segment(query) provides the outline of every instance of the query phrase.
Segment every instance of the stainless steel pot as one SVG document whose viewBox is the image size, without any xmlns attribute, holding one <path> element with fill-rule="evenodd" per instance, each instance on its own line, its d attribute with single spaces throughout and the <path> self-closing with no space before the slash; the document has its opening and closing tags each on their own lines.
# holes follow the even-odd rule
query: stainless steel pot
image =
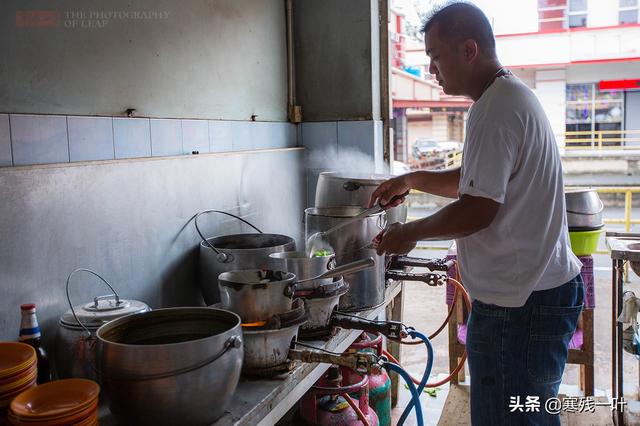
<svg viewBox="0 0 640 426">
<path fill-rule="evenodd" d="M 303 302 L 297 299 L 292 310 L 281 315 L 282 320 L 277 322 L 281 325 L 275 328 L 243 327 L 243 335 L 245 347 L 243 365 L 242 369 L 244 374 L 251 375 L 258 373 L 264 375 L 266 370 L 286 364 L 288 360 L 288 355 L 292 342 L 296 341 L 300 326 L 307 321 L 307 316 Z"/>
<path fill-rule="evenodd" d="M 570 228 L 597 229 L 603 227 L 603 212 L 604 206 L 595 190 L 583 189 L 579 190 L 573 190 L 565 192 L 565 196 L 567 216 L 568 226 Z"/>
<path fill-rule="evenodd" d="M 294 273 L 297 279 L 305 279 L 317 276 L 335 267 L 335 255 L 316 257 L 309 257 L 308 253 L 304 251 L 287 251 L 289 252 L 272 253 L 270 256 L 272 269 Z M 324 278 L 326 279 L 315 280 L 299 284 L 296 290 L 308 290 L 313 289 L 323 284 L 332 282 L 333 278 Z"/>
<path fill-rule="evenodd" d="M 200 285 L 206 305 L 211 305 L 220 301 L 220 296 L 218 286 L 218 278 L 221 273 L 234 270 L 259 269 L 269 269 L 269 254 L 274 253 L 295 250 L 295 241 L 290 237 L 278 234 L 266 234 L 243 219 L 225 212 L 209 210 L 197 214 L 194 222 L 197 230 L 202 239 L 200 246 Z M 202 214 L 212 212 L 221 213 L 238 219 L 254 228 L 259 233 L 255 234 L 235 234 L 205 239 L 198 226 L 198 217 Z"/>
<path fill-rule="evenodd" d="M 319 176 L 316 188 L 315 207 L 332 207 L 349 206 L 368 207 L 368 203 L 371 195 L 381 183 L 393 177 L 389 175 L 373 174 L 348 174 L 333 172 L 322 172 Z M 406 204 L 403 204 L 386 211 L 387 219 L 388 223 L 406 222 L 408 208 Z"/>
<path fill-rule="evenodd" d="M 262 270 L 228 271 L 220 274 L 218 281 L 222 307 L 240 315 L 243 323 L 251 323 L 264 321 L 275 315 L 291 310 L 293 298 L 295 291 L 295 275 L 284 271 Z"/>
<path fill-rule="evenodd" d="M 236 388 L 239 379 L 243 355 L 243 342 L 240 318 L 232 312 L 212 308 L 186 307 L 162 309 L 128 316 L 109 322 L 97 331 L 100 374 L 111 412 L 122 424 L 185 425 L 211 424 L 223 414 Z"/>
<path fill-rule="evenodd" d="M 301 326 L 302 330 L 312 330 L 323 329 L 329 327 L 332 314 L 338 307 L 340 297 L 346 293 L 348 288 L 341 277 L 334 279 L 333 284 L 338 284 L 335 288 L 324 294 L 320 292 L 316 295 L 312 295 L 309 297 L 301 295 L 308 313 L 308 319 L 306 323 Z"/>
<path fill-rule="evenodd" d="M 68 276 L 66 284 L 66 293 L 69 298 L 69 284 L 72 277 L 79 272 L 85 272 L 96 276 L 110 288 L 113 294 L 94 297 L 93 302 L 73 306 L 70 299 L 68 298 L 70 309 L 60 317 L 55 347 L 55 359 L 56 369 L 59 378 L 85 378 L 98 381 L 96 353 L 96 341 L 95 332 L 103 325 L 115 319 L 134 313 L 148 312 L 150 308 L 146 303 L 135 300 L 122 299 L 108 282 L 98 274 L 88 269 L 81 268 L 75 270 Z"/>
<path fill-rule="evenodd" d="M 383 256 L 378 256 L 375 250 L 370 245 L 372 240 L 384 227 L 383 213 L 379 213 L 367 217 L 362 220 L 354 222 L 337 232 L 327 235 L 327 240 L 335 252 L 337 264 L 349 263 L 363 258 L 372 257 L 375 261 L 375 267 L 366 270 L 349 274 L 344 274 L 344 280 L 349 284 L 349 290 L 340 300 L 340 310 L 354 311 L 366 309 L 376 306 L 384 302 L 385 283 L 384 274 L 385 264 Z M 328 230 L 345 218 L 352 217 L 363 211 L 362 207 L 333 207 L 319 208 L 305 209 L 305 241 L 312 233 Z"/>
<path fill-rule="evenodd" d="M 282 271 L 264 270 L 247 270 L 243 271 L 232 271 L 221 274 L 219 278 L 219 284 L 223 308 L 228 309 L 240 315 L 244 323 L 254 323 L 269 320 L 272 316 L 281 314 L 291 310 L 293 297 L 298 283 L 303 283 L 305 280 L 299 280 L 294 274 Z M 368 269 L 375 265 L 375 260 L 371 258 L 366 258 L 338 266 L 319 275 L 304 279 L 308 281 L 315 281 L 325 278 L 331 278 L 345 274 Z"/>
</svg>

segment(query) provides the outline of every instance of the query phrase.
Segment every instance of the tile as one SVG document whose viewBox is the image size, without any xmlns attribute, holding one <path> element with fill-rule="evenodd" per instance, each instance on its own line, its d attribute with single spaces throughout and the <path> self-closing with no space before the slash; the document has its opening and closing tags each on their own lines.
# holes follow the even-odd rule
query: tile
<svg viewBox="0 0 640 426">
<path fill-rule="evenodd" d="M 52 163 L 64 163 L 69 162 L 69 151 L 67 131 L 67 119 L 63 116 L 29 115 L 10 114 L 10 124 L 14 165 L 26 165 Z"/>
<path fill-rule="evenodd" d="M 9 122 L 9 118 L 8 114 L 0 114 L 0 167 L 5 166 L 12 166 L 13 164 L 11 148 L 10 127 Z"/>
<path fill-rule="evenodd" d="M 350 169 L 355 172 L 368 173 L 373 173 L 376 168 L 376 157 L 375 129 L 373 121 L 342 121 L 338 123 L 338 161 L 342 164 L 348 164 Z"/>
<path fill-rule="evenodd" d="M 183 153 L 181 120 L 175 119 L 150 119 L 151 141 L 151 153 L 153 157 L 162 156 L 179 155 Z"/>
<path fill-rule="evenodd" d="M 273 123 L 267 122 L 246 122 L 246 124 L 249 129 L 249 135 L 247 140 L 241 140 L 237 139 L 239 143 L 238 146 L 241 147 L 237 150 L 252 149 L 268 149 L 276 147 L 275 134 L 274 135 Z M 240 132 L 239 137 L 243 136 L 245 132 Z"/>
<path fill-rule="evenodd" d="M 296 146 L 296 125 L 286 122 L 274 122 L 269 124 L 269 141 L 268 148 L 288 148 Z"/>
<path fill-rule="evenodd" d="M 301 131 L 302 145 L 310 149 L 314 149 L 318 148 L 323 150 L 330 146 L 335 150 L 337 150 L 338 139 L 337 122 L 308 122 L 301 124 Z"/>
<path fill-rule="evenodd" d="M 224 152 L 233 151 L 232 130 L 232 122 L 228 121 L 208 120 L 209 128 L 209 152 Z"/>
<path fill-rule="evenodd" d="M 231 123 L 232 146 L 234 151 L 240 151 L 256 149 L 256 147 L 258 140 L 262 140 L 266 135 L 266 128 L 259 123 L 240 121 L 232 121 Z"/>
<path fill-rule="evenodd" d="M 115 157 L 116 159 L 125 158 L 146 157 L 151 156 L 150 125 L 148 118 L 118 118 L 113 118 Z"/>
<path fill-rule="evenodd" d="M 302 144 L 308 150 L 307 155 L 309 167 L 327 170 L 331 169 L 335 166 L 337 159 L 338 138 L 336 122 L 310 122 L 301 124 Z"/>
<path fill-rule="evenodd" d="M 209 147 L 209 124 L 207 120 L 182 120 L 182 134 L 183 154 L 190 154 L 194 151 L 201 153 L 206 153 L 210 152 Z"/>
<path fill-rule="evenodd" d="M 92 117 L 70 116 L 67 119 L 68 125 L 69 143 L 70 161 L 82 161 L 105 160 L 114 159 L 113 126 L 113 119 L 110 117 Z"/>
</svg>

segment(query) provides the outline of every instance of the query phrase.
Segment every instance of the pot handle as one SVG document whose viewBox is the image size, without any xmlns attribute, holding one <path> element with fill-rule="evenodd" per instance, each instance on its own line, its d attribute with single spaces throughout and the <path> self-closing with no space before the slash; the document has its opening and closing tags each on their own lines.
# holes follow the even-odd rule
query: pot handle
<svg viewBox="0 0 640 426">
<path fill-rule="evenodd" d="M 101 276 L 97 273 L 91 270 L 83 268 L 77 268 L 69 274 L 66 283 L 66 296 L 74 318 L 77 323 L 85 330 L 86 334 L 85 338 L 90 338 L 92 334 L 85 325 L 81 323 L 77 316 L 72 303 L 70 299 L 69 288 L 69 284 L 72 277 L 75 273 L 80 272 L 87 272 L 97 277 L 107 285 L 111 290 L 116 300 L 116 305 L 119 305 L 121 302 L 119 296 L 113 287 Z M 98 298 L 93 299 L 97 305 Z"/>
<path fill-rule="evenodd" d="M 109 380 L 120 381 L 144 381 L 161 379 L 184 374 L 195 371 L 208 365 L 214 362 L 223 356 L 228 350 L 240 348 L 242 344 L 241 336 L 234 335 L 225 341 L 223 349 L 218 354 L 195 365 L 163 373 L 144 375 L 140 375 L 128 374 L 125 376 L 108 377 Z M 106 379 L 103 375 L 102 380 Z"/>
<path fill-rule="evenodd" d="M 240 217 L 227 212 L 222 211 L 218 210 L 205 210 L 197 213 L 194 217 L 194 222 L 196 230 L 203 242 L 217 254 L 218 261 L 222 262 L 226 262 L 228 259 L 228 254 L 221 252 L 210 244 L 208 240 L 204 237 L 198 226 L 198 217 L 203 214 L 208 213 L 217 213 L 226 215 L 235 218 L 248 225 L 254 229 L 259 233 L 263 233 L 262 231 L 252 224 L 246 220 Z"/>
<path fill-rule="evenodd" d="M 296 282 L 292 282 L 284 288 L 284 296 L 288 298 L 293 299 L 294 296 L 296 291 L 297 285 L 297 283 Z"/>
</svg>

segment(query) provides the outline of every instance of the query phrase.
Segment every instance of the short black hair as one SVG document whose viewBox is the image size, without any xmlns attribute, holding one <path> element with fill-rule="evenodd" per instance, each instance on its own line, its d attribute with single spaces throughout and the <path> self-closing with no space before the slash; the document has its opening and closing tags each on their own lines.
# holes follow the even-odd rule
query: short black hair
<svg viewBox="0 0 640 426">
<path fill-rule="evenodd" d="M 495 56 L 495 39 L 491 25 L 485 14 L 476 6 L 465 1 L 450 1 L 442 6 L 435 8 L 426 18 L 421 28 L 421 32 L 425 33 L 436 24 L 439 24 L 438 28 L 440 37 L 456 43 L 469 39 L 475 40 L 481 51 L 488 55 Z"/>
</svg>

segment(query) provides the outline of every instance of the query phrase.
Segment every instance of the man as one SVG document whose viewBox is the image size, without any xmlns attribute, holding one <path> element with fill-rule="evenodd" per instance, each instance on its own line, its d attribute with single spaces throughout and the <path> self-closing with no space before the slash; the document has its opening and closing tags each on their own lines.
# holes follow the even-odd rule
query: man
<svg viewBox="0 0 640 426">
<path fill-rule="evenodd" d="M 413 249 L 418 241 L 455 239 L 462 279 L 473 300 L 466 340 L 471 382 L 471 416 L 473 425 L 559 425 L 559 417 L 545 411 L 546 400 L 556 397 L 566 361 L 569 341 L 575 329 L 583 301 L 581 264 L 571 251 L 568 236 L 560 155 L 550 124 L 533 92 L 501 65 L 496 55 L 494 35 L 488 20 L 478 8 L 466 3 L 452 3 L 432 14 L 423 27 L 426 54 L 431 58 L 429 69 L 447 94 L 469 96 L 474 102 L 469 111 L 461 168 L 447 171 L 416 171 L 382 183 L 371 196 L 370 205 L 379 202 L 383 205 L 394 196 L 411 189 L 457 199 L 432 215 L 410 223 L 391 225 L 376 238 L 378 253 L 404 254 Z"/>
</svg>

